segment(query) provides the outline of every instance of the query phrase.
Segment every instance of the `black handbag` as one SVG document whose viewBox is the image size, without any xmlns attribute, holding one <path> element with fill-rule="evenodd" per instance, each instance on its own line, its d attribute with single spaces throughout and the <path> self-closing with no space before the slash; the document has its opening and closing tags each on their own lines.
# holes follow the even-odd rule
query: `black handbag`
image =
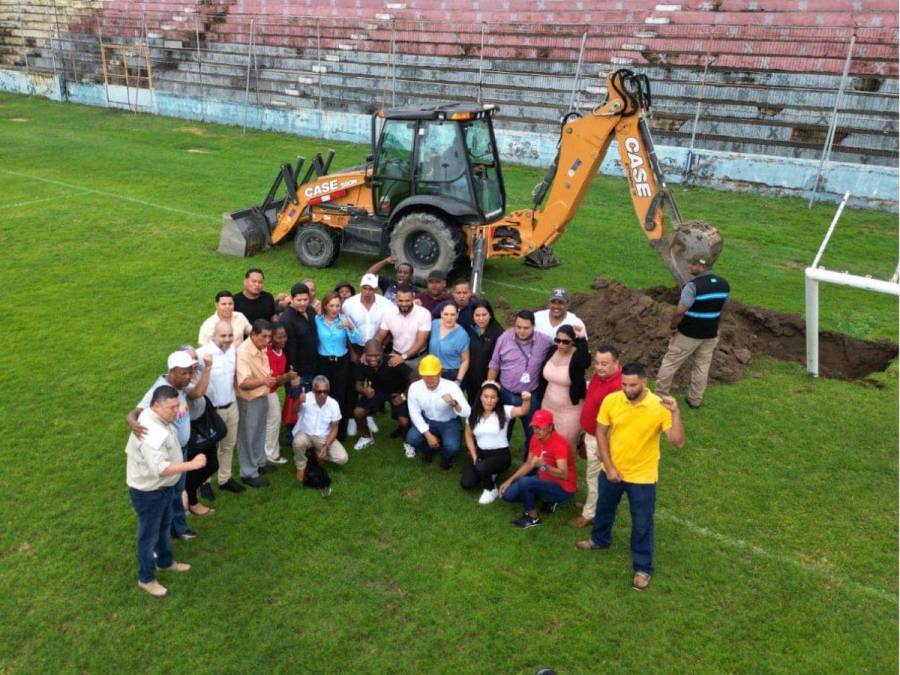
<svg viewBox="0 0 900 675">
<path fill-rule="evenodd" d="M 187 448 L 189 460 L 198 454 L 205 453 L 215 450 L 218 444 L 227 434 L 227 427 L 208 397 L 204 396 L 205 402 L 205 410 L 201 416 L 190 422 L 191 433 Z"/>
<path fill-rule="evenodd" d="M 319 462 L 315 454 L 311 453 L 308 459 L 307 465 L 304 473 L 303 484 L 305 487 L 324 489 L 329 487 L 331 483 L 331 479 L 327 472 Z"/>
</svg>

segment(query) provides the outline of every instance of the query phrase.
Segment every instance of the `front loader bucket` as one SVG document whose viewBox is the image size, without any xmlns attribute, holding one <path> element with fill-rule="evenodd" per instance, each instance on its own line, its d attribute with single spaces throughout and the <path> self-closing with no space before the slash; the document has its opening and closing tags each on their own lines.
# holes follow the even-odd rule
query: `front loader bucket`
<svg viewBox="0 0 900 675">
<path fill-rule="evenodd" d="M 272 208 L 266 213 L 261 212 L 258 206 L 224 214 L 218 249 L 219 253 L 241 257 L 250 257 L 270 247 L 271 243 L 270 234 L 271 229 L 269 217 L 274 217 L 276 211 Z"/>
</svg>

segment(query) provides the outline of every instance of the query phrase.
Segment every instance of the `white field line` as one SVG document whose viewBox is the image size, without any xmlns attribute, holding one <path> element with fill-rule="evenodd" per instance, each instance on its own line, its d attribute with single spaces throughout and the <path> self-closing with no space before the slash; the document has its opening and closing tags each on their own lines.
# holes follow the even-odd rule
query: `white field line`
<svg viewBox="0 0 900 675">
<path fill-rule="evenodd" d="M 84 193 L 68 193 L 66 194 L 44 198 L 29 200 L 10 204 L 0 205 L 0 210 L 14 208 L 52 201 L 62 199 L 74 197 Z"/>
<path fill-rule="evenodd" d="M 184 215 L 206 219 L 220 223 L 220 218 L 214 217 L 209 214 L 200 213 L 154 203 L 127 196 L 101 190 L 94 189 L 51 179 L 38 177 L 3 169 L 3 173 L 15 176 L 46 183 L 66 187 L 84 192 L 135 203 L 144 206 L 168 211 Z"/>
<path fill-rule="evenodd" d="M 842 585 L 849 586 L 856 590 L 894 604 L 898 604 L 898 597 L 882 589 L 856 582 L 844 576 L 826 571 L 815 565 L 796 558 L 771 552 L 759 546 L 741 539 L 736 539 L 678 516 L 667 509 L 657 509 L 656 513 L 662 519 L 674 523 L 699 536 L 710 539 L 729 548 L 747 552 L 757 557 L 766 559 L 811 573 L 826 579 L 836 585 Z"/>
</svg>

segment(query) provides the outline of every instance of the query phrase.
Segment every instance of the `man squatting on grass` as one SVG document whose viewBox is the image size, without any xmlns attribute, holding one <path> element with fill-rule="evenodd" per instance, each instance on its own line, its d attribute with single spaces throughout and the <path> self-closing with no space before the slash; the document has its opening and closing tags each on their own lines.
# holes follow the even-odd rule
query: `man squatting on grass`
<svg viewBox="0 0 900 675">
<path fill-rule="evenodd" d="M 612 545 L 612 530 L 617 508 L 624 492 L 628 497 L 632 523 L 631 546 L 634 573 L 633 586 L 636 591 L 648 588 L 653 570 L 652 558 L 654 545 L 654 514 L 660 455 L 659 437 L 662 432 L 676 448 L 683 448 L 685 435 L 677 402 L 669 396 L 658 397 L 647 389 L 646 371 L 641 363 L 629 363 L 622 368 L 622 390 L 608 395 L 600 407 L 597 419 L 596 438 L 602 469 L 598 479 L 598 500 L 591 538 L 576 543 L 579 550 L 606 549 Z"/>
<path fill-rule="evenodd" d="M 155 571 L 188 572 L 190 565 L 174 561 L 171 540 L 173 502 L 180 499 L 177 486 L 186 472 L 202 469 L 206 463 L 206 456 L 201 453 L 189 462 L 184 461 L 175 423 L 180 411 L 179 391 L 169 385 L 160 385 L 153 390 L 148 408 L 142 409 L 137 418 L 144 432 L 139 438 L 134 431 L 130 435 L 125 450 L 127 458 L 126 481 L 138 522 L 137 544 L 138 574 L 138 586 L 155 597 L 164 597 L 168 590 L 156 581 Z"/>
</svg>

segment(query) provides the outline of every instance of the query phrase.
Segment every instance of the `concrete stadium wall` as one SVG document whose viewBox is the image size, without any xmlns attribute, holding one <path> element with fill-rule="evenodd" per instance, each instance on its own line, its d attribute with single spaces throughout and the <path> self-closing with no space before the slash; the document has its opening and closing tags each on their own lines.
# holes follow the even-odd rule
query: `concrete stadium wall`
<svg viewBox="0 0 900 675">
<path fill-rule="evenodd" d="M 369 114 L 329 110 L 273 108 L 254 103 L 245 106 L 242 101 L 204 98 L 161 90 L 137 92 L 132 88 L 81 82 L 66 82 L 61 75 L 0 69 L 0 91 L 42 96 L 50 99 L 112 108 L 131 109 L 137 104 L 142 111 L 167 116 L 284 132 L 325 139 L 369 143 L 370 119 Z M 722 189 L 747 191 L 773 195 L 807 196 L 812 187 L 818 166 L 817 160 L 760 155 L 695 148 L 690 184 Z M 832 162 L 827 165 L 820 187 L 820 198 L 837 202 L 848 190 L 853 196 L 851 205 L 897 211 L 900 173 L 896 167 Z M 502 158 L 509 162 L 546 167 L 556 155 L 557 134 L 524 129 L 510 129 L 498 123 L 497 136 Z M 671 183 L 682 183 L 688 152 L 687 148 L 657 145 L 662 168 Z M 617 150 L 612 148 L 600 169 L 603 174 L 622 175 Z"/>
</svg>

